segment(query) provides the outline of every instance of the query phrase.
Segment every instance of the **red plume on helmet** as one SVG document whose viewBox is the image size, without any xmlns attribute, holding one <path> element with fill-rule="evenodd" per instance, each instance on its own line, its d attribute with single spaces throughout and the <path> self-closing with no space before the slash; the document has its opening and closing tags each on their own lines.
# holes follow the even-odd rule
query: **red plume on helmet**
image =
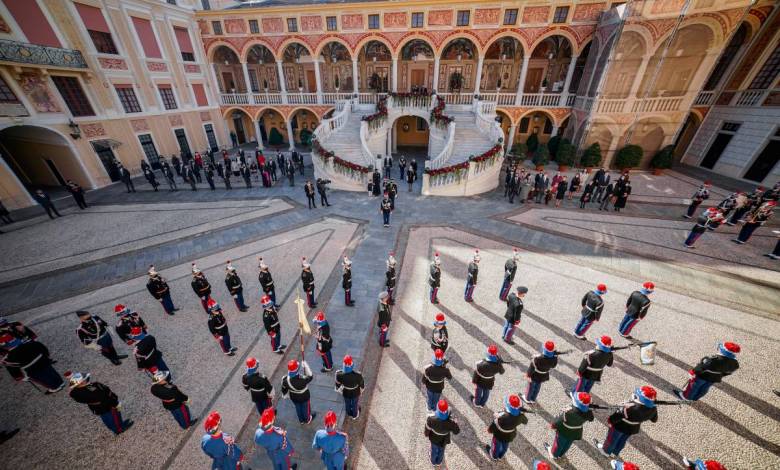
<svg viewBox="0 0 780 470">
<path fill-rule="evenodd" d="M 217 431 L 221 422 L 221 417 L 219 413 L 215 411 L 211 411 L 204 421 L 204 428 L 207 432 L 212 433 Z"/>
<path fill-rule="evenodd" d="M 337 417 L 336 413 L 331 410 L 330 410 L 325 414 L 324 419 L 324 423 L 327 429 L 328 428 L 334 428 L 336 425 L 337 421 Z"/>
</svg>

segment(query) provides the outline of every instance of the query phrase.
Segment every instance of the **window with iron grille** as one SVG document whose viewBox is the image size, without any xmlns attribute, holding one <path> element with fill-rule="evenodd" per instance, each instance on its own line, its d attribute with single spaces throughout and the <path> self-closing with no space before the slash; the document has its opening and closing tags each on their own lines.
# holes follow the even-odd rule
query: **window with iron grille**
<svg viewBox="0 0 780 470">
<path fill-rule="evenodd" d="M 525 117 L 521 119 L 518 132 L 522 134 L 528 132 L 528 131 L 530 120 L 528 117 Z"/>
<path fill-rule="evenodd" d="M 337 17 L 333 16 L 329 16 L 327 17 L 326 18 L 326 26 L 328 31 L 336 31 L 338 27 L 337 26 Z"/>
<path fill-rule="evenodd" d="M 118 54 L 117 49 L 113 41 L 110 33 L 102 32 L 100 31 L 88 30 L 91 39 L 97 51 L 97 52 L 107 54 Z"/>
<path fill-rule="evenodd" d="M 51 76 L 52 80 L 73 116 L 77 117 L 82 116 L 94 116 L 95 114 L 91 105 L 78 80 L 76 77 L 56 76 Z"/>
<path fill-rule="evenodd" d="M 378 14 L 374 14 L 372 15 L 368 15 L 368 28 L 371 29 L 379 29 L 380 25 L 379 16 Z"/>
<path fill-rule="evenodd" d="M 212 21 L 212 25 L 213 33 L 216 35 L 223 35 L 221 22 L 217 21 Z"/>
<path fill-rule="evenodd" d="M 506 25 L 515 25 L 517 21 L 518 9 L 509 9 L 505 10 L 504 20 L 503 24 Z"/>
<path fill-rule="evenodd" d="M 464 10 L 466 11 L 458 11 L 457 14 L 457 25 L 460 26 L 467 26 L 469 25 L 470 17 L 470 11 Z"/>
<path fill-rule="evenodd" d="M 182 60 L 186 62 L 194 62 L 195 58 L 194 53 L 190 52 L 181 52 Z"/>
<path fill-rule="evenodd" d="M 201 0 L 201 4 L 203 9 L 205 10 L 209 10 L 211 9 L 209 0 Z"/>
<path fill-rule="evenodd" d="M 424 13 L 422 12 L 415 12 L 417 13 L 412 13 L 411 20 L 411 27 L 415 28 L 419 28 L 424 26 Z"/>
<path fill-rule="evenodd" d="M 557 7 L 554 14 L 553 23 L 565 23 L 567 19 L 569 10 L 568 5 L 563 7 Z"/>
<path fill-rule="evenodd" d="M 254 20 L 250 19 L 249 21 L 249 25 L 250 33 L 254 34 L 258 34 L 260 33 L 259 24 L 257 20 Z"/>
<path fill-rule="evenodd" d="M 160 86 L 158 89 L 165 108 L 167 110 L 177 109 L 177 105 L 173 91 L 170 86 Z"/>
<path fill-rule="evenodd" d="M 147 160 L 152 167 L 157 167 L 159 162 L 159 155 L 157 151 L 153 141 L 151 135 L 147 134 L 143 134 L 138 136 L 138 138 Z"/>
<path fill-rule="evenodd" d="M 129 86 L 117 86 L 115 88 L 118 96 L 126 113 L 137 113 L 142 111 L 141 107 L 138 101 L 133 88 Z"/>
<path fill-rule="evenodd" d="M 287 20 L 288 32 L 296 32 L 298 31 L 297 26 L 297 19 L 295 18 L 288 18 Z"/>
<path fill-rule="evenodd" d="M 780 71 L 780 45 L 778 45 L 766 61 L 753 80 L 749 88 L 752 89 L 766 89 L 771 86 Z"/>
<path fill-rule="evenodd" d="M 20 103 L 16 96 L 4 80 L 0 76 L 0 103 L 11 103 L 16 104 Z"/>
</svg>

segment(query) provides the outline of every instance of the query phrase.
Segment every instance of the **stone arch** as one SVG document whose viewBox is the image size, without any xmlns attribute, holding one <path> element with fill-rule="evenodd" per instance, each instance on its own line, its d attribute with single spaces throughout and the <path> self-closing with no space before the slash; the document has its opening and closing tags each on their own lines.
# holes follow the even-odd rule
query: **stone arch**
<svg viewBox="0 0 780 470">
<path fill-rule="evenodd" d="M 399 42 L 394 48 L 390 46 L 390 51 L 394 58 L 398 58 L 402 50 L 406 45 L 408 43 L 415 40 L 421 40 L 427 43 L 435 55 L 439 55 L 438 51 L 433 42 L 431 38 L 422 34 L 416 32 L 402 38 Z"/>
<path fill-rule="evenodd" d="M 475 59 L 485 54 L 481 46 L 481 41 L 474 33 L 468 30 L 462 30 L 460 31 L 456 31 L 442 39 L 438 48 L 434 48 L 434 53 L 438 56 L 442 56 L 445 50 L 449 46 L 455 41 L 460 40 L 466 40 L 473 44 Z"/>
<path fill-rule="evenodd" d="M 378 39 L 367 40 L 358 50 L 357 54 L 359 71 L 358 76 L 359 92 L 381 91 L 385 92 L 391 90 L 392 59 L 394 54 L 393 50 L 384 39 Z M 374 76 L 379 77 L 374 84 L 372 80 Z M 375 89 L 371 88 L 372 83 L 378 87 Z"/>
<path fill-rule="evenodd" d="M 658 116 L 650 116 L 637 121 L 634 125 L 629 127 L 621 139 L 621 147 L 625 145 L 639 145 L 643 151 L 643 156 L 639 167 L 646 167 L 656 152 L 663 147 L 667 138 L 666 122 L 661 121 Z"/>
<path fill-rule="evenodd" d="M 288 145 L 290 142 L 287 129 L 287 121 L 290 117 L 284 111 L 272 106 L 268 106 L 259 109 L 253 119 L 260 134 L 260 139 L 264 147 L 273 146 L 271 147 Z"/>
<path fill-rule="evenodd" d="M 509 133 L 511 126 L 515 125 L 515 121 L 510 113 L 500 109 L 496 109 L 496 114 L 500 121 L 499 123 L 502 129 L 504 136 L 504 142 L 509 142 Z"/>
<path fill-rule="evenodd" d="M 425 155 L 432 156 L 429 152 L 437 147 L 433 140 L 433 135 L 430 131 L 430 122 L 428 114 L 414 110 L 407 110 L 402 112 L 394 113 L 387 118 L 390 123 L 390 138 L 391 150 L 394 152 L 399 152 L 399 146 L 410 148 L 417 148 L 419 152 L 423 148 Z M 418 126 L 418 120 L 423 120 L 425 123 L 422 129 Z"/>
<path fill-rule="evenodd" d="M 580 52 L 577 48 L 578 42 L 576 38 L 568 31 L 564 29 L 554 29 L 538 37 L 529 47 L 530 54 L 533 54 L 533 51 L 543 42 L 549 38 L 556 36 L 561 36 L 567 40 L 571 50 L 572 54 Z"/>
<path fill-rule="evenodd" d="M 440 62 L 438 91 L 451 93 L 455 92 L 474 93 L 476 84 L 478 63 L 481 52 L 477 43 L 470 37 L 457 34 L 449 39 L 446 43 L 437 53 Z"/>
<path fill-rule="evenodd" d="M 242 53 L 236 49 L 233 45 L 225 41 L 219 41 L 213 42 L 208 49 L 207 56 L 210 63 L 215 63 L 216 61 L 215 54 L 223 47 L 228 49 L 233 52 L 240 62 L 242 55 Z"/>
<path fill-rule="evenodd" d="M 223 118 L 225 119 L 226 125 L 231 136 L 231 141 L 235 135 L 235 140 L 239 145 L 253 141 L 257 141 L 258 137 L 251 113 L 243 107 L 236 106 L 226 109 L 223 113 Z"/>
<path fill-rule="evenodd" d="M 330 93 L 336 92 L 338 87 L 338 92 L 343 90 L 351 92 L 354 88 L 353 82 L 352 53 L 347 45 L 339 41 L 327 41 L 322 45 L 316 57 L 319 63 L 322 87 L 323 92 Z"/>
<path fill-rule="evenodd" d="M 543 108 L 533 108 L 519 115 L 517 122 L 517 134 L 514 140 L 516 142 L 525 142 L 531 134 L 536 134 L 540 143 L 546 143 L 552 136 L 552 132 L 557 123 L 555 115 L 548 110 Z M 529 119 L 525 123 L 524 119 Z"/>
<path fill-rule="evenodd" d="M 369 35 L 361 39 L 355 46 L 352 51 L 358 58 L 362 52 L 364 47 L 369 43 L 373 41 L 376 41 L 385 45 L 390 53 L 391 57 L 395 54 L 393 44 L 383 36 L 372 34 L 374 35 Z"/>
<path fill-rule="evenodd" d="M 289 46 L 294 45 L 298 45 L 302 47 L 306 51 L 307 55 L 311 57 L 315 57 L 310 46 L 304 41 L 299 38 L 293 37 L 287 38 L 279 44 L 275 52 L 277 60 L 284 60 L 284 56 L 286 51 Z"/>
<path fill-rule="evenodd" d="M 489 39 L 484 47 L 485 54 L 489 50 L 492 45 L 497 41 L 504 38 L 509 37 L 516 39 L 519 43 L 521 47 L 521 57 L 526 56 L 530 50 L 527 43 L 525 38 L 516 31 L 512 30 L 505 30 L 498 33 L 494 36 Z"/>
<path fill-rule="evenodd" d="M 313 109 L 306 106 L 300 106 L 291 110 L 287 118 L 290 122 L 290 126 L 293 132 L 293 138 L 295 143 L 307 146 L 311 144 L 311 137 L 313 132 L 320 123 L 320 119 L 318 113 Z"/>
<path fill-rule="evenodd" d="M 235 111 L 239 111 L 245 114 L 252 120 L 252 116 L 250 112 L 246 109 L 240 106 L 231 106 L 222 111 L 222 117 L 226 119 L 229 115 L 230 114 Z"/>
<path fill-rule="evenodd" d="M 557 31 L 546 35 L 535 42 L 530 53 L 528 70 L 523 88 L 526 93 L 562 93 L 569 65 L 572 59 L 576 42 L 572 41 L 569 34 L 561 34 Z"/>
<path fill-rule="evenodd" d="M 518 86 L 524 54 L 523 44 L 515 37 L 508 35 L 504 35 L 496 38 L 485 48 L 480 92 L 492 92 L 500 89 L 506 92 L 515 92 Z"/>
<path fill-rule="evenodd" d="M 342 45 L 346 48 L 350 55 L 350 57 L 354 56 L 356 53 L 347 41 L 338 36 L 332 36 L 324 39 L 318 44 L 314 51 L 314 56 L 317 57 L 322 54 L 323 49 L 329 44 L 334 43 L 338 43 Z M 361 49 L 357 48 L 355 49 L 358 51 Z"/>
<path fill-rule="evenodd" d="M 273 45 L 263 39 L 254 38 L 246 43 L 241 51 L 241 55 L 240 56 L 243 61 L 247 60 L 249 53 L 255 46 L 262 46 L 266 48 L 276 60 L 277 58 Z"/>
<path fill-rule="evenodd" d="M 646 58 L 648 48 L 643 36 L 635 31 L 626 31 L 621 36 L 613 54 L 611 65 L 602 90 L 605 99 L 623 99 L 628 97 L 637 79 L 642 79 L 638 75 L 642 63 Z"/>
</svg>

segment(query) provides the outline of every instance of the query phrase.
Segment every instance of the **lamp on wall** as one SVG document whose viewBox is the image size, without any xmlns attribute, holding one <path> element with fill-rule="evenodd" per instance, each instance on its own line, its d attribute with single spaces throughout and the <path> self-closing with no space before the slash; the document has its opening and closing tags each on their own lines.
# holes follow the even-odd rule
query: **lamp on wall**
<svg viewBox="0 0 780 470">
<path fill-rule="evenodd" d="M 76 123 L 71 119 L 68 124 L 71 130 L 70 134 L 73 139 L 76 140 L 80 138 L 81 136 L 81 131 L 78 124 Z"/>
</svg>

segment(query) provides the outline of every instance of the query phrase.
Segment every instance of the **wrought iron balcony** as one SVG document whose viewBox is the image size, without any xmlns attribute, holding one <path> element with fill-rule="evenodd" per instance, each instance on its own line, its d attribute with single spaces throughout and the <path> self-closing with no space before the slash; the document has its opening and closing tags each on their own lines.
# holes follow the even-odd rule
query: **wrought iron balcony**
<svg viewBox="0 0 780 470">
<path fill-rule="evenodd" d="M 81 51 L 54 47 L 38 45 L 8 40 L 0 40 L 0 61 L 4 61 L 27 64 L 56 67 L 75 68 L 89 68 L 83 57 Z"/>
</svg>

